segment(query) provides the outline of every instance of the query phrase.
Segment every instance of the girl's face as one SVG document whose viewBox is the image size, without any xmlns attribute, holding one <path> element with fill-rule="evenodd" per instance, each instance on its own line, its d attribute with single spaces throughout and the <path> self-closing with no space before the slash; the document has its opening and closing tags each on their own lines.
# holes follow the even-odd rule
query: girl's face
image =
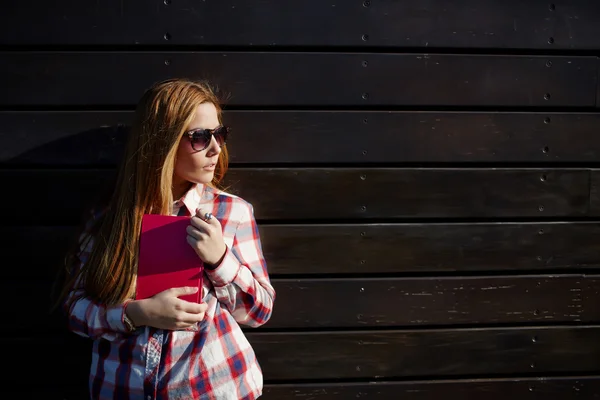
<svg viewBox="0 0 600 400">
<path fill-rule="evenodd" d="M 179 143 L 175 163 L 173 181 L 173 199 L 179 199 L 188 189 L 191 183 L 206 184 L 212 182 L 221 148 L 214 136 L 210 136 L 210 141 L 205 149 L 199 150 L 204 146 L 198 140 L 194 141 L 185 133 Z M 196 110 L 193 120 L 185 131 L 188 132 L 199 129 L 214 129 L 219 127 L 220 125 L 216 108 L 212 103 L 207 102 L 199 105 Z"/>
</svg>

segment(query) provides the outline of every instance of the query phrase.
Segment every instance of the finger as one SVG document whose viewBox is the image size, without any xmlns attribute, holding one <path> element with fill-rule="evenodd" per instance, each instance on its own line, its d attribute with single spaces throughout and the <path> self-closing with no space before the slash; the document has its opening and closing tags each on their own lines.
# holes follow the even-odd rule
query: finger
<svg viewBox="0 0 600 400">
<path fill-rule="evenodd" d="M 193 329 L 197 327 L 197 326 L 200 321 L 193 321 L 187 322 L 179 321 L 174 323 L 173 327 L 172 327 L 168 329 L 177 330 L 187 330 L 191 328 Z"/>
<path fill-rule="evenodd" d="M 196 211 L 195 215 L 203 220 L 205 220 L 206 214 L 210 212 L 209 210 L 206 210 L 202 208 L 197 208 Z"/>
<path fill-rule="evenodd" d="M 179 305 L 179 309 L 187 313 L 196 314 L 204 312 L 208 309 L 206 303 L 198 303 L 181 300 L 180 304 Z"/>
<path fill-rule="evenodd" d="M 192 248 L 197 249 L 198 247 L 198 239 L 195 238 L 189 235 L 187 235 L 186 238 L 186 240 L 191 247 L 192 245 Z"/>
<path fill-rule="evenodd" d="M 208 211 L 199 208 L 196 210 L 196 214 L 200 219 L 201 217 L 202 222 L 206 223 L 207 225 L 218 226 L 220 227 L 221 225 L 217 218 L 212 215 L 212 217 L 207 220 L 205 217 Z"/>
<path fill-rule="evenodd" d="M 208 227 L 209 227 L 209 223 L 205 221 L 200 217 L 199 216 L 195 216 L 189 219 L 192 226 L 199 230 L 203 231 L 207 231 Z"/>
<path fill-rule="evenodd" d="M 186 229 L 187 234 L 192 237 L 196 239 L 200 240 L 204 238 L 203 236 L 207 234 L 207 232 L 204 232 L 199 229 L 198 229 L 191 225 L 188 225 Z"/>
<path fill-rule="evenodd" d="M 180 324 L 184 324 L 188 326 L 197 323 L 202 322 L 205 316 L 204 312 L 200 313 L 185 313 L 180 315 L 178 319 L 178 323 Z"/>
<path fill-rule="evenodd" d="M 178 288 L 173 288 L 165 290 L 165 292 L 168 292 L 170 296 L 171 295 L 177 297 L 185 295 L 197 293 L 199 289 L 198 287 L 176 287 Z"/>
</svg>

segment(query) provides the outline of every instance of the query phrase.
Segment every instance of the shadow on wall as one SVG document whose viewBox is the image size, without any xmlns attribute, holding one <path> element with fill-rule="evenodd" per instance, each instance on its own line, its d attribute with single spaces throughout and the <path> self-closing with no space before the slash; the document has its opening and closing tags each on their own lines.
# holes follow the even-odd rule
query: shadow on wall
<svg viewBox="0 0 600 400">
<path fill-rule="evenodd" d="M 102 168 L 116 167 L 125 145 L 126 138 L 130 127 L 123 125 L 115 125 L 96 128 L 87 130 L 39 144 L 39 140 L 30 143 L 26 140 L 20 140 L 20 148 L 7 147 L 0 152 L 0 162 L 12 166 L 19 166 L 47 168 L 47 167 Z"/>
</svg>

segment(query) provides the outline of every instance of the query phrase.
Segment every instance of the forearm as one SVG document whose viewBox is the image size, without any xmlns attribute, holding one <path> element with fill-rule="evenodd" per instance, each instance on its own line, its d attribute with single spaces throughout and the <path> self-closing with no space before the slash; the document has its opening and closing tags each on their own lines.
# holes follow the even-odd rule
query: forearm
<svg viewBox="0 0 600 400">
<path fill-rule="evenodd" d="M 211 270 L 207 268 L 206 273 L 213 285 L 218 300 L 228 308 L 234 318 L 238 323 L 253 327 L 257 327 L 267 322 L 272 314 L 275 292 L 267 277 L 263 276 L 256 277 L 249 266 L 241 263 L 232 251 L 228 249 L 223 259 L 217 268 Z"/>
<path fill-rule="evenodd" d="M 85 296 L 83 292 L 78 291 L 71 294 L 68 310 L 69 329 L 78 335 L 95 339 L 100 338 L 111 341 L 128 331 L 124 323 L 124 305 L 107 306 L 96 302 Z"/>
</svg>

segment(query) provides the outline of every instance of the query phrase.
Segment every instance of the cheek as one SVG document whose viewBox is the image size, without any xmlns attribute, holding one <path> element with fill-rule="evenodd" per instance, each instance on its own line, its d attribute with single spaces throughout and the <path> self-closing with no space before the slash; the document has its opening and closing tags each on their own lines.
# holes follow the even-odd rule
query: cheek
<svg viewBox="0 0 600 400">
<path fill-rule="evenodd" d="M 179 146 L 174 171 L 175 175 L 182 179 L 187 180 L 198 174 L 203 165 L 203 152 L 194 152 L 189 143 L 182 141 Z"/>
</svg>

